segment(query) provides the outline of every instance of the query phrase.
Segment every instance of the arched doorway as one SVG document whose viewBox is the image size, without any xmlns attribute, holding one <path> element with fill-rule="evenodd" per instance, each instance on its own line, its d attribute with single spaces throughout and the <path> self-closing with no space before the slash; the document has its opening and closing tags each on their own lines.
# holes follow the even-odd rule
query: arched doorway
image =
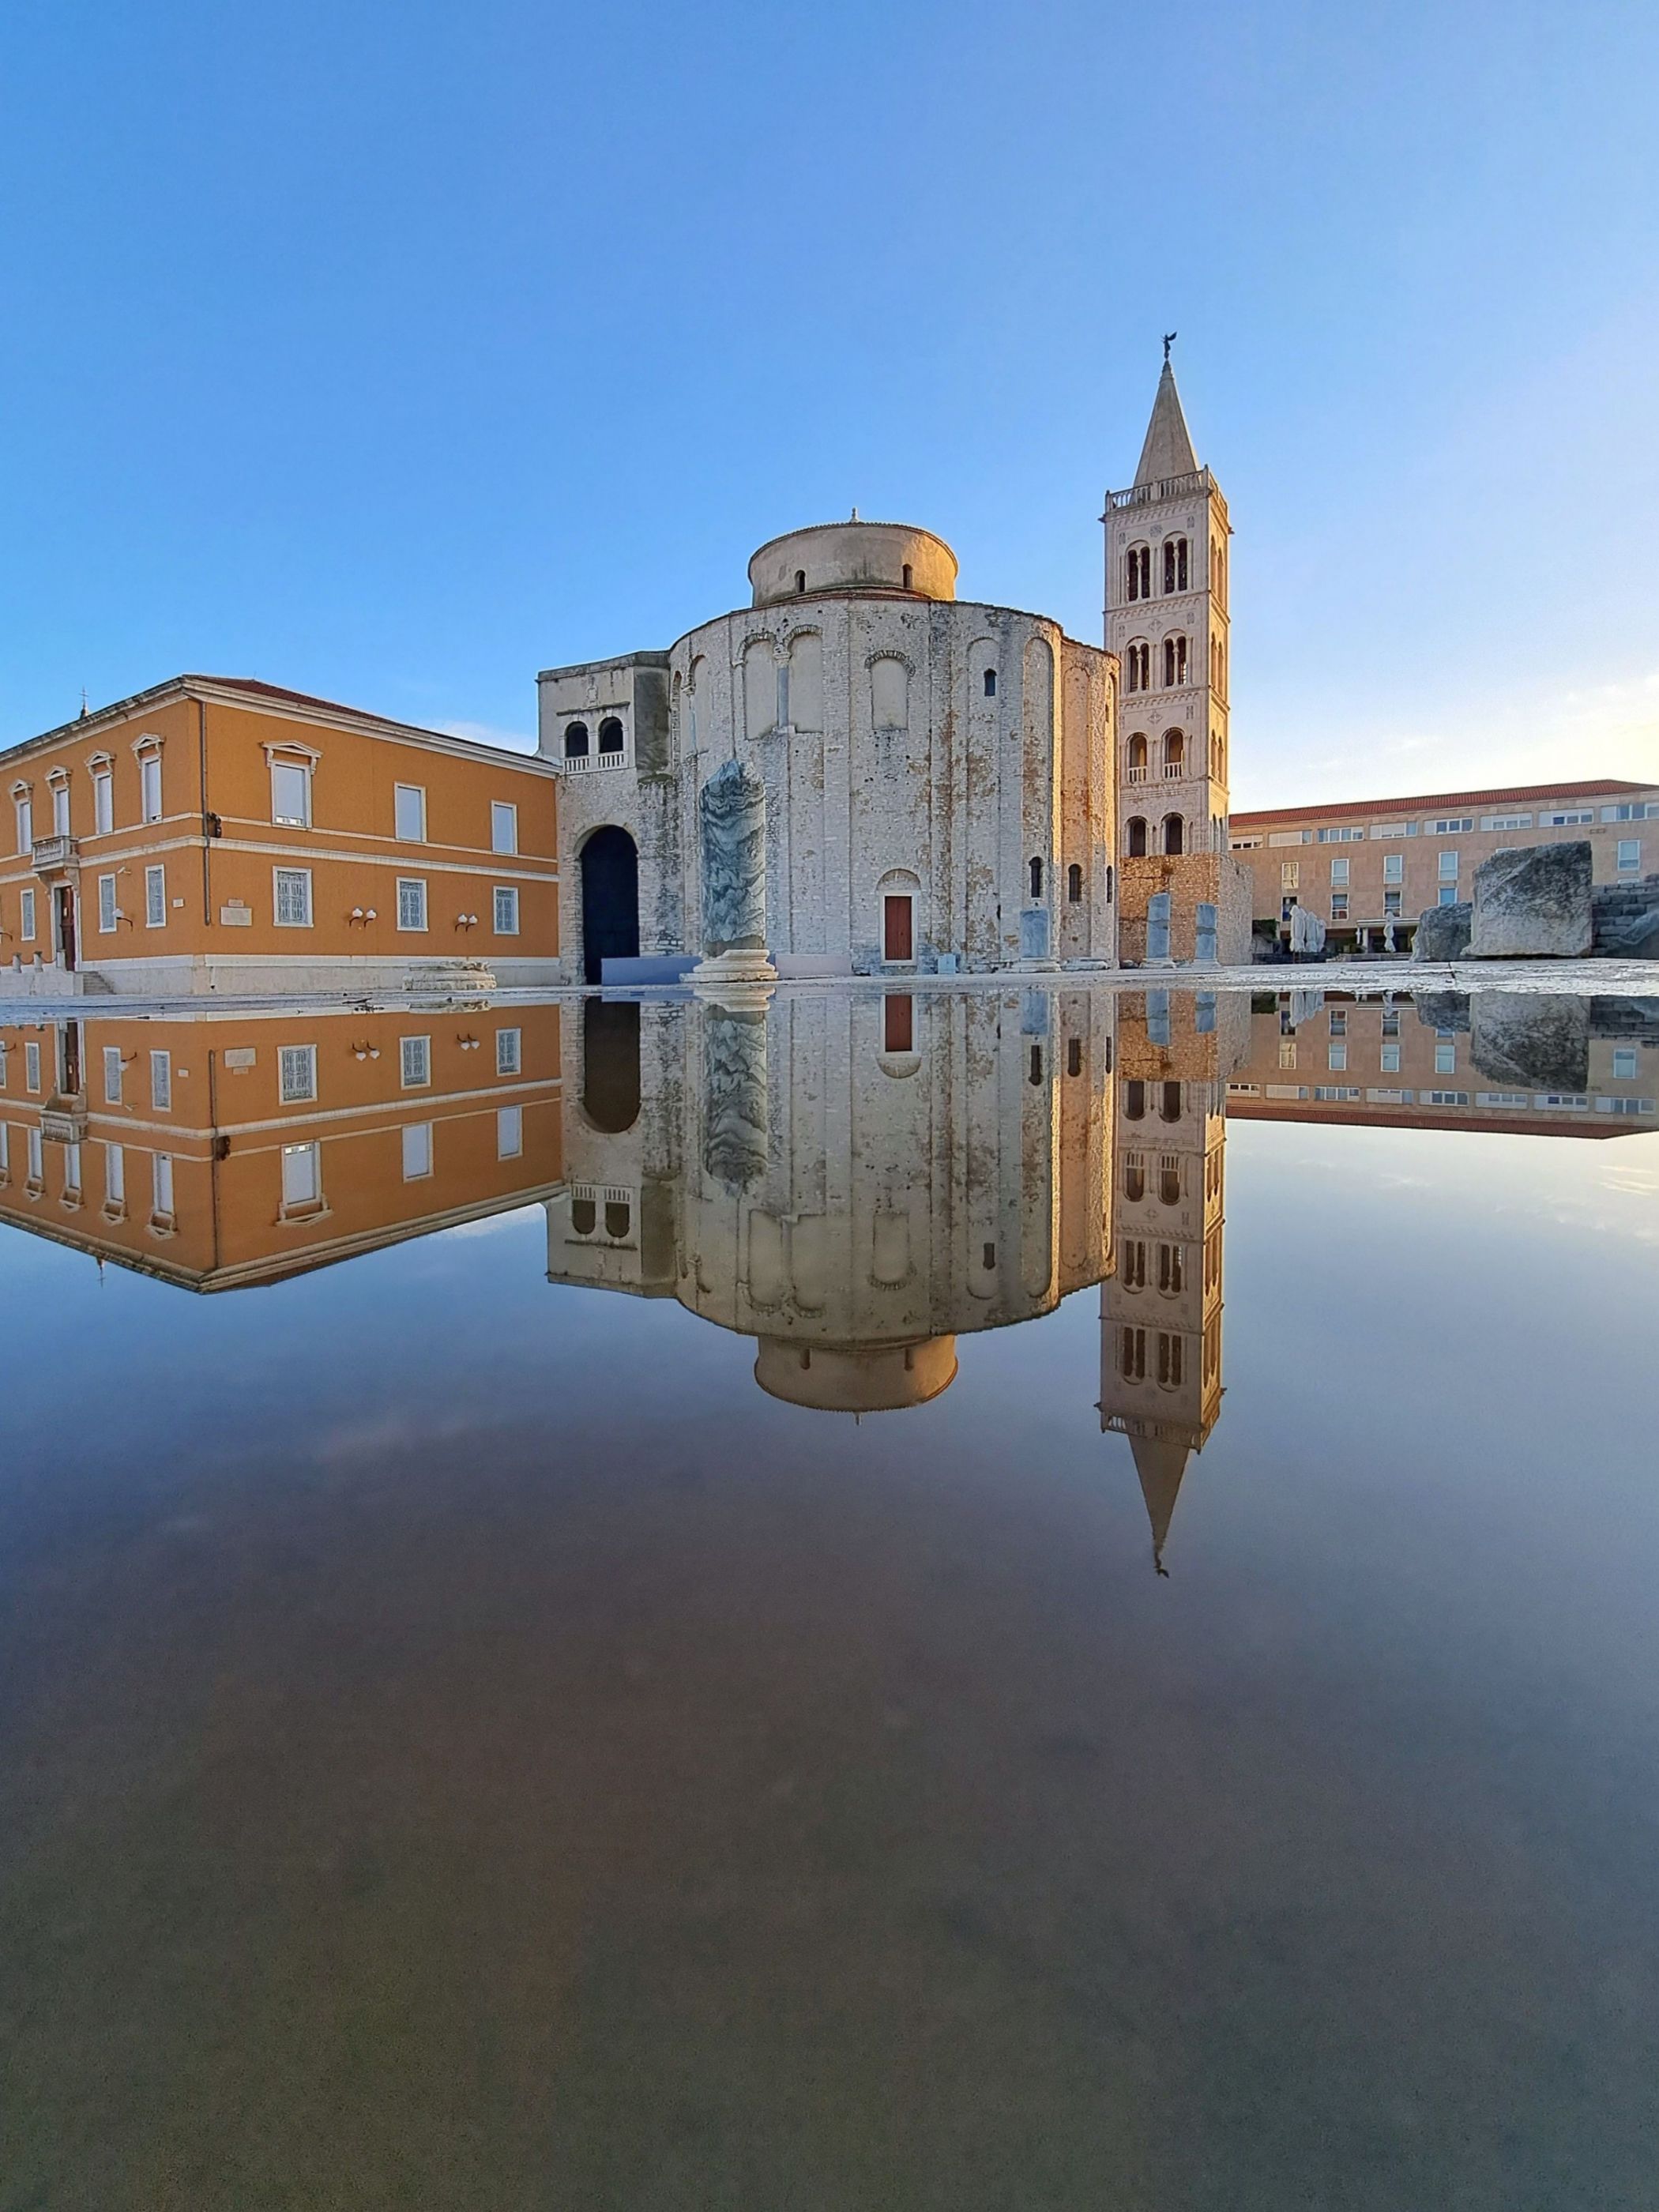
<svg viewBox="0 0 1659 2212">
<path fill-rule="evenodd" d="M 593 1127 L 608 1133 L 620 1133 L 632 1127 L 639 1114 L 641 1097 L 641 1010 L 637 1002 L 587 1000 L 583 1005 L 583 1060 L 581 1105 Z"/>
<path fill-rule="evenodd" d="M 602 962 L 606 958 L 637 957 L 640 949 L 637 849 L 632 836 L 618 826 L 608 825 L 595 831 L 582 847 L 580 855 L 583 963 L 585 980 L 591 984 L 602 981 Z"/>
</svg>

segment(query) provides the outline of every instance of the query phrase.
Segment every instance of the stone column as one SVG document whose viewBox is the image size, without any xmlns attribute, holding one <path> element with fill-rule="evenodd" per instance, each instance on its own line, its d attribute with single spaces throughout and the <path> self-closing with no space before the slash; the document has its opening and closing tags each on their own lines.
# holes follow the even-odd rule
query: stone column
<svg viewBox="0 0 1659 2212">
<path fill-rule="evenodd" d="M 766 801 L 763 783 L 745 764 L 734 758 L 724 762 L 703 786 L 699 800 L 703 957 L 690 975 L 695 988 L 727 997 L 733 989 L 746 1001 L 776 981 L 776 972 L 766 948 Z"/>
<path fill-rule="evenodd" d="M 1150 896 L 1147 907 L 1146 959 L 1148 965 L 1169 964 L 1170 961 L 1172 895 L 1167 891 L 1159 891 Z"/>
</svg>

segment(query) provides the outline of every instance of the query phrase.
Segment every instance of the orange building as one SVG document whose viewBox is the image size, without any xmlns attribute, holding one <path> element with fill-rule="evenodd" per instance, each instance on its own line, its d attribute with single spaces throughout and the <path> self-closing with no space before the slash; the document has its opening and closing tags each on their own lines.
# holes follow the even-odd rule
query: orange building
<svg viewBox="0 0 1659 2212">
<path fill-rule="evenodd" d="M 556 776 L 550 763 L 247 680 L 183 676 L 0 753 L 0 784 L 12 807 L 10 856 L 0 860 L 0 993 L 65 997 L 91 991 L 170 998 L 202 993 L 302 992 L 544 984 L 557 980 Z"/>
<path fill-rule="evenodd" d="M 0 1027 L 0 1220 L 198 1291 L 267 1282 L 416 1235 L 556 1194 L 563 1179 L 560 1009 L 544 1004 L 488 1012 L 457 1006 L 374 1013 L 275 1008 L 263 1014 L 198 1012 L 151 1019 L 119 1013 Z"/>
</svg>

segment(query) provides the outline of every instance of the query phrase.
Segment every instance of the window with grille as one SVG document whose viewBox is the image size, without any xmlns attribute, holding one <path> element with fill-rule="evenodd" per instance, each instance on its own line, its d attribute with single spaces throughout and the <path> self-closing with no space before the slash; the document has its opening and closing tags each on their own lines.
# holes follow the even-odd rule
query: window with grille
<svg viewBox="0 0 1659 2212">
<path fill-rule="evenodd" d="M 278 869 L 274 872 L 275 919 L 277 925 L 286 927 L 310 927 L 312 922 L 312 880 L 310 870 Z"/>
<path fill-rule="evenodd" d="M 281 1103 L 290 1104 L 313 1101 L 317 1097 L 316 1048 L 313 1045 L 285 1045 L 279 1051 L 279 1079 Z"/>
<path fill-rule="evenodd" d="M 427 885 L 424 879 L 398 878 L 397 884 L 398 928 L 402 931 L 423 931 L 428 927 Z"/>
</svg>

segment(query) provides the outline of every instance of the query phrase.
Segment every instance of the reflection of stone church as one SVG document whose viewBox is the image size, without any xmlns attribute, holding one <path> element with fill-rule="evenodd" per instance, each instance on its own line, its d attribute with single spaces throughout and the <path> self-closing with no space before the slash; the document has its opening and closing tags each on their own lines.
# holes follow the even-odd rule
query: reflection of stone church
<svg viewBox="0 0 1659 2212">
<path fill-rule="evenodd" d="M 755 792 L 763 943 L 783 975 L 937 972 L 1247 957 L 1249 878 L 1226 850 L 1226 507 L 1211 474 L 1197 466 L 1167 362 L 1133 486 L 1107 495 L 1107 648 L 1078 642 L 1047 617 L 956 598 L 957 558 L 927 530 L 853 520 L 793 532 L 760 548 L 749 563 L 751 605 L 694 628 L 670 648 L 548 671 L 540 678 L 540 749 L 561 766 L 562 939 L 570 975 L 599 982 L 605 959 L 687 962 L 708 951 L 704 817 L 711 779 L 724 769 Z"/>
<path fill-rule="evenodd" d="M 676 1300 L 706 1319 L 756 1340 L 755 1379 L 772 1395 L 819 1411 L 871 1413 L 922 1405 L 951 1385 L 963 1339 L 1044 1315 L 1073 1291 L 1102 1283 L 1102 1425 L 1129 1437 L 1160 1555 L 1181 1474 L 1212 1427 L 1220 1401 L 1221 1086 L 1237 1039 L 1212 997 L 1149 992 L 1145 1002 L 1054 988 L 975 994 L 789 994 L 748 1012 L 699 1004 L 589 1002 L 566 1042 L 566 1192 L 548 1202 L 550 1279 Z"/>
</svg>

